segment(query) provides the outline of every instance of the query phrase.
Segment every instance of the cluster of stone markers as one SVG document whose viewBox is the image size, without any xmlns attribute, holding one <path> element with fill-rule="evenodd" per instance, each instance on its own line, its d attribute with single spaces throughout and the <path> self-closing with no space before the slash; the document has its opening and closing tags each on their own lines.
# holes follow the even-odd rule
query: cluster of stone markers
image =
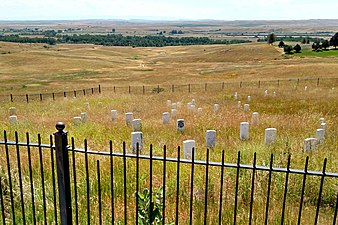
<svg viewBox="0 0 338 225">
<path fill-rule="evenodd" d="M 141 119 L 134 119 L 133 112 L 127 112 L 125 115 L 125 121 L 127 126 L 132 126 L 133 131 L 131 134 L 132 149 L 135 153 L 138 143 L 139 150 L 142 150 L 143 144 L 142 124 Z M 170 123 L 170 118 L 175 119 L 177 132 L 184 132 L 185 124 L 184 119 L 176 119 L 177 109 L 181 108 L 182 104 L 181 102 L 172 103 L 171 100 L 167 100 L 167 107 L 171 109 L 171 114 L 165 111 L 162 115 L 162 123 L 166 125 Z M 304 141 L 304 151 L 307 152 L 315 149 L 317 145 L 323 143 L 326 129 L 326 124 L 324 118 L 320 118 L 320 128 L 316 130 L 316 138 L 306 138 Z M 264 140 L 265 145 L 272 145 L 276 143 L 277 135 L 277 128 L 266 128 Z M 184 158 L 190 159 L 192 155 L 192 151 L 196 148 L 196 144 L 195 140 L 185 140 L 183 142 Z M 216 130 L 206 130 L 206 148 L 214 148 L 216 144 Z M 240 132 L 239 139 L 245 141 L 249 140 L 249 122 L 240 122 Z M 15 124 L 18 122 L 17 115 L 17 111 L 15 107 L 11 107 L 9 110 L 9 124 Z M 78 125 L 87 121 L 88 119 L 88 114 L 84 111 L 81 115 L 73 118 L 73 124 Z M 253 112 L 251 119 L 251 126 L 257 126 L 259 123 L 259 112 Z M 192 101 L 187 104 L 187 108 L 190 113 L 194 114 L 196 109 L 196 102 L 193 98 Z M 238 94 L 236 91 L 234 95 L 234 100 L 236 100 L 238 109 L 241 109 L 241 101 L 238 101 Z M 111 110 L 111 120 L 113 121 L 117 119 L 117 110 Z M 250 105 L 245 103 L 243 108 L 245 113 L 249 113 Z M 219 109 L 219 104 L 214 104 L 214 113 L 218 113 Z M 202 108 L 197 108 L 197 116 L 202 116 Z M 89 110 L 90 109 L 88 101 L 84 105 L 85 109 Z M 251 96 L 248 96 L 246 101 L 251 102 L 252 100 Z M 264 96 L 268 96 L 268 91 L 265 89 Z M 276 92 L 273 92 L 273 96 L 276 97 Z M 101 102 L 97 103 L 102 106 Z"/>
</svg>

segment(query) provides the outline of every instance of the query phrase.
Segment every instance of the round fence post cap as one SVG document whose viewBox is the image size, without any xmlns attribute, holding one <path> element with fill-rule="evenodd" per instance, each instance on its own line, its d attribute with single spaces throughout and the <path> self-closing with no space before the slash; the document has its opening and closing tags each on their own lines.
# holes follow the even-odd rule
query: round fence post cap
<svg viewBox="0 0 338 225">
<path fill-rule="evenodd" d="M 62 122 L 57 122 L 55 128 L 56 126 L 56 129 L 60 132 L 64 130 L 65 126 L 66 125 Z"/>
</svg>

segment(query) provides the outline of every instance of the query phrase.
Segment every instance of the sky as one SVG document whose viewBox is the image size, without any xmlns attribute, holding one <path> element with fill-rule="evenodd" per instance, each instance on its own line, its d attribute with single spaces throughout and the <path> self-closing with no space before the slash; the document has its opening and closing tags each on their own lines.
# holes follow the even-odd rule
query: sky
<svg viewBox="0 0 338 225">
<path fill-rule="evenodd" d="M 0 20 L 68 20 L 91 19 L 143 19 L 166 20 L 198 20 L 203 19 L 226 20 L 288 20 L 311 19 L 338 19 L 338 0 L 326 0 L 322 1 L 314 0 L 214 0 L 129 0 L 0 0 Z"/>
</svg>

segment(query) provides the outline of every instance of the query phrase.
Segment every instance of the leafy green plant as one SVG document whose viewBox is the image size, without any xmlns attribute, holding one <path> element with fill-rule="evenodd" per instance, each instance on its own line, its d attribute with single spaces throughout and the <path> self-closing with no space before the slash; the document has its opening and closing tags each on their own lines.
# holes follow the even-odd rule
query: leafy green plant
<svg viewBox="0 0 338 225">
<path fill-rule="evenodd" d="M 164 218 L 162 214 L 163 204 L 163 188 L 160 188 L 154 192 L 152 198 L 152 203 L 150 200 L 150 192 L 146 187 L 142 192 L 138 192 L 138 212 L 139 224 L 143 225 L 150 224 L 158 225 L 162 224 Z M 174 223 L 166 223 L 170 225 Z"/>
</svg>

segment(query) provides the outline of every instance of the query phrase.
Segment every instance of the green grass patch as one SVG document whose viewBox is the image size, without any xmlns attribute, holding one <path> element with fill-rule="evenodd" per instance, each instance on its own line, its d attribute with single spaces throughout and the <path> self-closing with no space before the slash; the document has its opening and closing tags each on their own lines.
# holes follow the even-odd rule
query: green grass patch
<svg viewBox="0 0 338 225">
<path fill-rule="evenodd" d="M 297 56 L 301 56 L 316 57 L 338 57 L 338 50 L 329 50 L 317 52 L 310 50 L 303 50 L 301 51 L 303 52 L 294 54 Z"/>
</svg>

